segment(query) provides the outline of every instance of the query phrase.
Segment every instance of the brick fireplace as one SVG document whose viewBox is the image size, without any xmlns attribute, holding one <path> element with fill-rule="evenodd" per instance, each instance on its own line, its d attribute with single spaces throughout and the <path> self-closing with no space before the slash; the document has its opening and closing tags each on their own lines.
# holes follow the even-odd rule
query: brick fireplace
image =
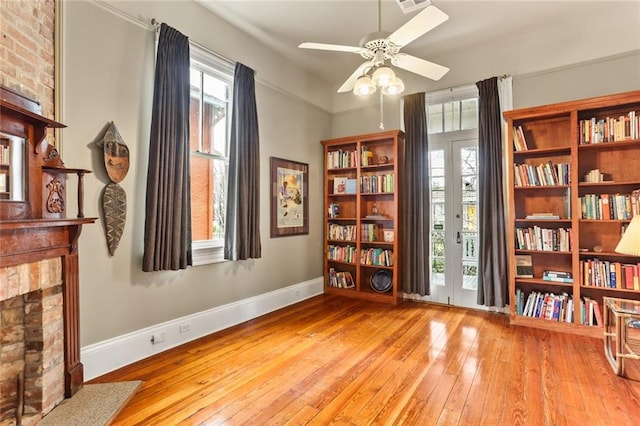
<svg viewBox="0 0 640 426">
<path fill-rule="evenodd" d="M 80 362 L 78 240 L 83 225 L 95 222 L 96 218 L 84 218 L 82 204 L 83 197 L 82 178 L 87 170 L 66 168 L 56 150 L 45 139 L 47 129 L 65 126 L 41 115 L 40 105 L 17 93 L 0 86 L 0 140 L 11 152 L 9 163 L 0 165 L 4 180 L 11 183 L 0 194 L 0 426 L 35 424 L 64 398 L 73 396 L 84 384 L 83 366 Z M 65 182 L 68 173 L 78 174 L 77 195 L 78 207 L 76 218 L 67 218 Z M 62 208 L 51 208 L 49 201 L 54 196 Z M 55 192 L 51 190 L 53 181 L 58 182 Z"/>
<path fill-rule="evenodd" d="M 64 370 L 64 340 L 62 274 L 62 266 L 61 257 L 0 268 L 0 390 L 0 425 L 22 424 L 27 425 L 34 424 L 55 407 L 65 396 Z"/>
</svg>

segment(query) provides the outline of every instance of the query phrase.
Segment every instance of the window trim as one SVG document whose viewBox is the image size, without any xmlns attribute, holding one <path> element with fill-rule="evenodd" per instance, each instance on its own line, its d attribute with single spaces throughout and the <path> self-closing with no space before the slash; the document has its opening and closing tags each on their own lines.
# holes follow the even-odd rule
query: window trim
<svg viewBox="0 0 640 426">
<path fill-rule="evenodd" d="M 213 76 L 229 84 L 229 99 L 227 100 L 228 112 L 231 112 L 233 97 L 233 91 L 235 64 L 232 62 L 212 52 L 190 43 L 190 67 Z M 217 239 L 213 240 L 202 240 L 192 241 L 192 266 L 197 266 L 225 262 L 224 255 L 224 239 Z M 226 161 L 228 165 L 229 157 L 220 157 L 219 155 L 190 150 L 190 156 L 195 155 Z M 227 135 L 230 136 L 231 122 L 229 118 L 228 123 Z M 229 140 L 227 137 L 226 146 L 226 151 L 229 152 Z"/>
</svg>

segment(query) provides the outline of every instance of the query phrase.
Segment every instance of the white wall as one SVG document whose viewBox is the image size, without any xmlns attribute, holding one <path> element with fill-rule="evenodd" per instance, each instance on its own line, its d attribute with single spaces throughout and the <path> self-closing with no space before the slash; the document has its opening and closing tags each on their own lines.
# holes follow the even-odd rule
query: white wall
<svg viewBox="0 0 640 426">
<path fill-rule="evenodd" d="M 108 6 L 126 7 L 130 20 L 95 2 L 75 1 L 64 4 L 63 89 L 63 109 L 60 121 L 65 123 L 62 157 L 68 166 L 91 169 L 95 172 L 85 178 L 85 213 L 87 217 L 98 217 L 96 224 L 84 226 L 80 241 L 80 313 L 81 345 L 86 346 L 158 324 L 266 293 L 321 276 L 322 149 L 319 141 L 330 136 L 330 116 L 321 105 L 329 100 L 305 88 L 323 85 L 276 55 L 272 54 L 255 40 L 235 30 L 194 2 L 115 2 Z M 200 266 L 177 272 L 142 273 L 141 268 L 143 241 L 147 157 L 154 73 L 154 33 L 139 22 L 149 22 L 152 17 L 177 29 L 206 47 L 254 68 L 258 73 L 256 93 L 260 131 L 261 181 L 260 187 L 262 259 Z M 309 163 L 310 230 L 309 235 L 270 239 L 269 159 L 273 156 Z M 94 142 L 105 126 L 113 119 L 130 150 L 131 169 L 121 184 L 127 195 L 127 220 L 123 236 L 113 258 L 108 255 L 101 210 L 101 194 L 108 181 L 100 152 Z M 286 83 L 295 93 L 279 90 Z"/>
</svg>

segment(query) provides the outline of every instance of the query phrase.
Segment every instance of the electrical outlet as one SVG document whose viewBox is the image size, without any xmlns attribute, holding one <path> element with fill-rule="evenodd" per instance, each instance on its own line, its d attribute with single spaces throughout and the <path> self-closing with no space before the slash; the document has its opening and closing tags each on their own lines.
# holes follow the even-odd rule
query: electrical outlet
<svg viewBox="0 0 640 426">
<path fill-rule="evenodd" d="M 190 324 L 181 324 L 179 327 L 179 332 L 181 333 L 185 333 L 190 331 Z"/>
<path fill-rule="evenodd" d="M 157 344 L 165 341 L 166 339 L 166 333 L 163 331 L 159 332 L 153 333 L 151 340 L 152 344 Z"/>
</svg>

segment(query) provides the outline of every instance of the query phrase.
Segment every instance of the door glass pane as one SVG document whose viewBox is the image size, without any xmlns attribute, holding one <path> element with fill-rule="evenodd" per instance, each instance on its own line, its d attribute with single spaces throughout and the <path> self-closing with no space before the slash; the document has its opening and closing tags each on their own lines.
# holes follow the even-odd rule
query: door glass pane
<svg viewBox="0 0 640 426">
<path fill-rule="evenodd" d="M 477 262 L 463 262 L 463 282 L 462 287 L 466 290 L 477 290 Z"/>
<path fill-rule="evenodd" d="M 460 148 L 460 169 L 462 188 L 462 260 L 462 271 L 463 279 L 462 288 L 468 290 L 477 290 L 477 254 L 478 232 L 478 214 L 477 205 L 478 201 L 477 174 L 477 147 Z"/>
</svg>

